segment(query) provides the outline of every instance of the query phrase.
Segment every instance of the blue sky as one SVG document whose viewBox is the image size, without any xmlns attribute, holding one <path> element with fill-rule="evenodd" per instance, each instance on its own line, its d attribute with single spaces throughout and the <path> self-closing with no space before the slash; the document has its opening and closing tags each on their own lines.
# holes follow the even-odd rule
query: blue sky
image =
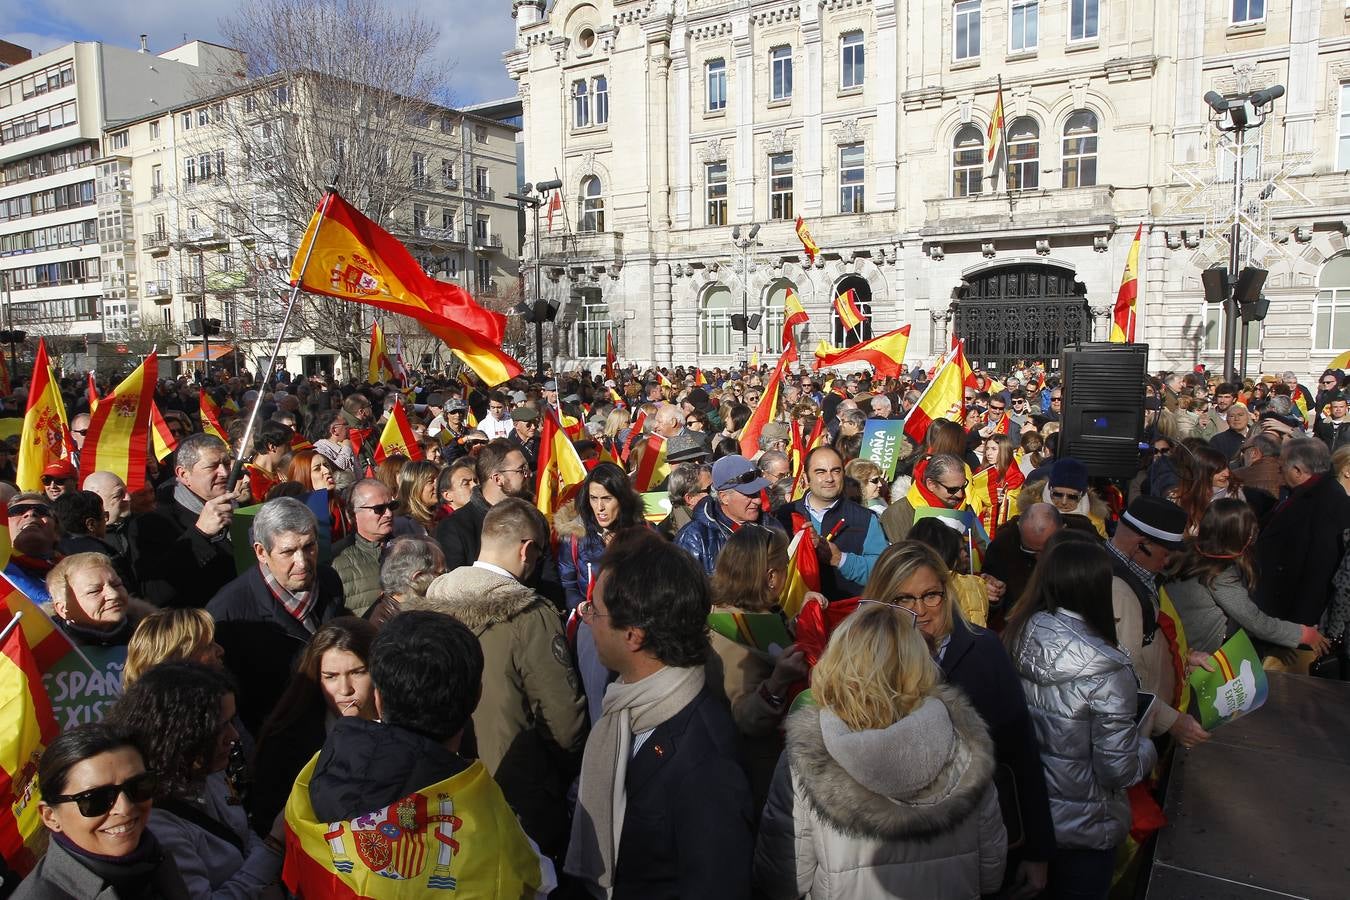
<svg viewBox="0 0 1350 900">
<path fill-rule="evenodd" d="M 98 40 L 131 48 L 138 47 L 139 34 L 148 32 L 151 50 L 158 52 L 182 43 L 183 38 L 219 41 L 218 21 L 236 8 L 233 0 L 0 0 L 0 38 L 41 52 L 74 40 Z M 514 44 L 514 23 L 506 0 L 386 0 L 387 5 L 416 7 L 439 25 L 441 36 L 440 53 L 447 66 L 450 95 L 454 104 L 464 105 L 515 95 L 514 83 L 506 76 L 500 54 Z"/>
</svg>

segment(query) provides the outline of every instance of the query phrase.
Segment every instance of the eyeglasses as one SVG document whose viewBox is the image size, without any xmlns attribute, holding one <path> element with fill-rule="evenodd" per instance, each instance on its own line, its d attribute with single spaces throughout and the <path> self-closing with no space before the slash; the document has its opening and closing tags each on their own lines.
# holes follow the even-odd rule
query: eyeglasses
<svg viewBox="0 0 1350 900">
<path fill-rule="evenodd" d="M 145 771 L 120 784 L 105 785 L 70 795 L 59 795 L 44 798 L 49 805 L 70 802 L 74 802 L 83 817 L 92 818 L 105 815 L 111 810 L 120 794 L 125 794 L 130 803 L 142 803 L 152 799 L 160 781 L 156 773 Z"/>
<path fill-rule="evenodd" d="M 858 604 L 873 604 L 891 609 L 905 614 L 904 621 L 912 627 L 917 627 L 917 621 L 918 615 L 914 610 L 910 609 L 905 606 L 885 601 L 860 598 Z"/>
<path fill-rule="evenodd" d="M 693 417 L 686 419 L 685 423 L 687 427 L 691 427 L 700 424 L 699 420 Z"/>
<path fill-rule="evenodd" d="M 388 513 L 394 512 L 398 507 L 398 501 L 390 501 L 390 502 L 357 507 L 372 511 L 378 516 L 382 516 Z"/>
<path fill-rule="evenodd" d="M 41 476 L 41 484 L 44 486 L 60 483 L 67 480 L 73 480 L 62 477 L 50 476 Z"/>
<path fill-rule="evenodd" d="M 1057 402 L 1061 402 L 1062 398 L 1060 396 L 1056 396 L 1052 395 L 1051 400 L 1052 403 Z"/>
<path fill-rule="evenodd" d="M 1156 454 L 1161 455 L 1166 455 L 1170 454 L 1172 448 L 1168 446 L 1164 446 L 1160 447 L 1155 446 L 1153 449 Z"/>
<path fill-rule="evenodd" d="M 23 504 L 9 507 L 8 512 L 9 517 L 14 518 L 18 518 L 30 512 L 39 517 L 50 517 L 52 514 L 50 508 L 42 505 L 34 504 Z"/>
<path fill-rule="evenodd" d="M 1002 412 L 1007 408 L 1004 406 L 995 406 L 991 404 L 989 408 L 990 412 Z"/>
<path fill-rule="evenodd" d="M 1069 502 L 1078 502 L 1082 494 L 1078 492 L 1051 490 L 1051 499 Z"/>
<path fill-rule="evenodd" d="M 931 609 L 940 606 L 945 599 L 945 589 L 935 589 L 918 596 L 902 594 L 894 597 L 888 602 L 892 605 L 902 608 L 916 608 L 920 606 Z"/>
<path fill-rule="evenodd" d="M 592 600 L 588 599 L 581 602 L 578 606 L 578 613 L 584 619 L 590 619 L 600 617 L 611 617 L 611 615 L 606 613 L 603 614 L 596 611 L 596 606 Z"/>
<path fill-rule="evenodd" d="M 937 482 L 937 487 L 941 488 L 944 492 L 950 496 L 954 496 L 963 493 L 966 489 L 968 482 L 964 481 L 959 485 L 952 486 Z"/>
<path fill-rule="evenodd" d="M 497 470 L 497 474 L 518 474 L 525 475 L 530 474 L 530 469 L 527 467 L 518 467 L 516 468 L 505 468 Z"/>
<path fill-rule="evenodd" d="M 87 435 L 89 429 L 85 428 L 86 429 L 72 429 L 73 434 L 83 435 Z"/>
<path fill-rule="evenodd" d="M 871 484 L 880 486 L 885 484 L 886 482 L 884 478 L 877 476 L 866 480 Z"/>
<path fill-rule="evenodd" d="M 761 477 L 761 473 L 755 469 L 751 469 L 725 480 L 716 487 L 717 490 L 724 490 L 733 489 L 738 486 L 748 484 Z"/>
</svg>

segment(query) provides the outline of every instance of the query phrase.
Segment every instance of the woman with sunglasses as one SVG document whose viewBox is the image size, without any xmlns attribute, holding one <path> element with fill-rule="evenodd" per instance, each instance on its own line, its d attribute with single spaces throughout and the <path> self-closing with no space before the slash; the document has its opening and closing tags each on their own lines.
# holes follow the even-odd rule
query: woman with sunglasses
<svg viewBox="0 0 1350 900">
<path fill-rule="evenodd" d="M 706 413 L 696 409 L 692 409 L 685 414 L 685 427 L 689 430 L 703 433 L 707 433 L 711 431 L 711 426 L 709 418 Z"/>
<path fill-rule="evenodd" d="M 1328 640 L 1315 627 L 1273 618 L 1264 613 L 1251 598 L 1250 592 L 1255 582 L 1253 549 L 1258 530 L 1257 516 L 1245 501 L 1226 498 L 1216 500 L 1208 506 L 1199 525 L 1198 533 L 1188 544 L 1175 568 L 1174 580 L 1168 583 L 1167 592 L 1181 617 L 1189 647 L 1212 654 L 1239 628 L 1245 629 L 1251 638 L 1292 649 L 1304 644 L 1320 655 L 1327 650 Z"/>
<path fill-rule="evenodd" d="M 147 830 L 157 784 L 155 773 L 147 770 L 142 753 L 130 732 L 101 723 L 77 726 L 57 736 L 42 754 L 37 775 L 42 797 L 37 808 L 50 837 L 46 853 L 14 894 L 15 900 L 53 900 L 57 898 L 137 900 L 174 900 L 191 896 L 171 854 L 166 853 L 154 835 Z"/>
<path fill-rule="evenodd" d="M 144 752 L 147 766 L 160 780 L 154 795 L 155 812 L 149 828 L 176 864 L 193 898 L 250 898 L 271 895 L 280 875 L 284 849 L 284 818 L 279 813 L 274 821 L 260 826 L 269 830 L 265 840 L 254 834 L 225 774 L 238 733 L 233 725 L 236 693 L 231 676 L 198 663 L 172 661 L 149 669 L 129 688 L 110 713 L 109 721 L 132 732 Z"/>
<path fill-rule="evenodd" d="M 997 893 L 1004 871 L 1007 840 L 993 785 L 994 751 L 986 726 L 962 692 L 944 684 L 912 611 L 889 603 L 864 603 L 838 627 L 810 677 L 814 702 L 788 717 L 786 748 L 763 812 L 754 864 L 756 887 L 768 898 L 837 898 L 876 897 L 970 898 Z"/>
<path fill-rule="evenodd" d="M 1057 845 L 1050 865 L 1047 898 L 1107 898 L 1118 848 L 1129 833 L 1131 818 L 1126 789 L 1145 778 L 1158 759 L 1145 727 L 1135 723 L 1139 685 L 1129 658 L 1118 646 L 1111 597 L 1112 566 L 1108 552 L 1093 540 L 1079 539 L 1056 540 L 1041 558 L 1024 595 L 1010 615 L 1004 637 L 1010 650 L 1040 739 Z"/>
<path fill-rule="evenodd" d="M 856 458 L 849 461 L 845 466 L 845 476 L 859 484 L 860 496 L 858 502 L 878 516 L 884 512 L 889 502 L 889 498 L 886 494 L 888 485 L 879 466 L 870 460 Z"/>
<path fill-rule="evenodd" d="M 1045 882 L 1046 867 L 1054 846 L 1052 821 L 1040 753 L 1027 705 L 1007 652 L 995 632 L 968 623 L 956 599 L 951 570 L 931 547 L 909 539 L 892 545 L 880 556 L 862 596 L 866 600 L 896 603 L 911 611 L 948 683 L 962 689 L 989 728 L 996 762 L 1003 776 L 998 783 L 1000 792 L 1014 788 L 1013 796 L 1003 797 L 1003 807 L 1017 810 L 1017 819 L 1010 819 L 1014 836 L 1022 835 L 1021 845 L 1010 861 L 1008 874 L 1013 886 L 1039 889 Z"/>
</svg>

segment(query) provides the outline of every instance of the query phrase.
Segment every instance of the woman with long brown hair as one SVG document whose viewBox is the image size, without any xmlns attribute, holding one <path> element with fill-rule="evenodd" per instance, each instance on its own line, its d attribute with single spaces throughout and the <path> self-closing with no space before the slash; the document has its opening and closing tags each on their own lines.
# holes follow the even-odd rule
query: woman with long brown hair
<svg viewBox="0 0 1350 900">
<path fill-rule="evenodd" d="M 1181 618 L 1190 648 L 1208 653 L 1217 651 L 1225 640 L 1240 628 L 1245 629 L 1251 638 L 1288 648 L 1307 645 L 1320 655 L 1327 647 L 1328 639 L 1312 626 L 1276 619 L 1265 614 L 1251 598 L 1250 592 L 1255 584 L 1254 546 L 1258 531 L 1257 517 L 1249 505 L 1242 500 L 1223 498 L 1213 501 L 1204 512 L 1196 535 L 1188 544 L 1175 568 L 1175 580 L 1168 584 L 1167 591 Z"/>
<path fill-rule="evenodd" d="M 440 466 L 425 460 L 407 462 L 399 472 L 397 495 L 402 512 L 429 534 L 434 532 L 437 501 L 436 485 Z"/>
<path fill-rule="evenodd" d="M 286 480 L 300 484 L 306 492 L 327 490 L 331 540 L 335 542 L 346 536 L 351 530 L 351 523 L 338 492 L 336 480 L 337 464 L 317 450 L 311 448 L 296 451 L 291 458 Z"/>
<path fill-rule="evenodd" d="M 1187 514 L 1187 536 L 1194 536 L 1210 504 L 1219 498 L 1232 498 L 1245 501 L 1241 481 L 1231 470 L 1224 454 L 1196 440 L 1188 439 L 1181 442 L 1171 456 L 1181 478 L 1179 504 Z"/>
</svg>

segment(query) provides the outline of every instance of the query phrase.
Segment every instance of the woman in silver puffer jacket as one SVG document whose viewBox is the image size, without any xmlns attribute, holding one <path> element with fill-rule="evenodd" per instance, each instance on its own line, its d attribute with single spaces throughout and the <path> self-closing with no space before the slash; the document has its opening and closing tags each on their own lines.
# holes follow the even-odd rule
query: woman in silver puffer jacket
<svg viewBox="0 0 1350 900">
<path fill-rule="evenodd" d="M 1106 551 L 1093 541 L 1068 538 L 1058 540 L 1040 559 L 1028 588 L 1009 618 L 1004 636 L 1021 680 L 1040 744 L 1058 850 L 1050 863 L 1048 897 L 1105 898 L 1109 891 L 1116 850 L 1129 833 L 1131 811 L 1125 789 L 1145 778 L 1157 761 L 1156 750 L 1135 721 L 1138 680 L 1125 653 L 1117 647 L 1111 600 L 1111 565 Z"/>
</svg>

